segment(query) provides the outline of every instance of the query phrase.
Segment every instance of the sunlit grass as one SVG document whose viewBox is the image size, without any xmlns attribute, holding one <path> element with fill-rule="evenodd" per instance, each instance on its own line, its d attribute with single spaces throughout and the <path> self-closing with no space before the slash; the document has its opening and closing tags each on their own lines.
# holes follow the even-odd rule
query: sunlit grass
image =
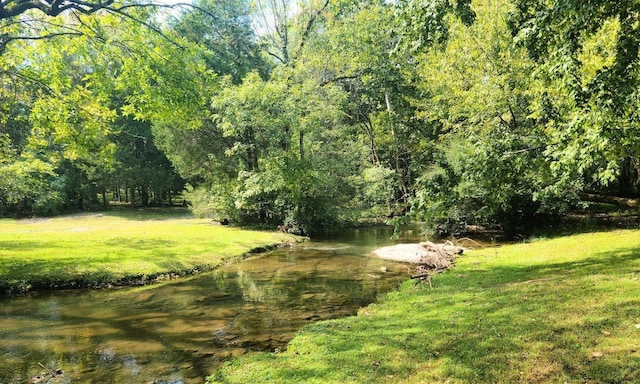
<svg viewBox="0 0 640 384">
<path fill-rule="evenodd" d="M 640 383 L 640 231 L 614 231 L 571 236 L 516 245 L 467 252 L 452 271 L 433 277 L 433 289 L 407 282 L 400 291 L 388 294 L 382 302 L 362 309 L 357 317 L 312 324 L 301 331 L 285 352 L 256 354 L 231 362 L 211 378 L 213 382 L 238 383 L 243 382 L 372 383 Z"/>
<path fill-rule="evenodd" d="M 230 258 L 237 257 L 253 249 L 293 241 L 294 237 L 272 232 L 249 231 L 231 227 L 210 225 L 210 220 L 192 218 L 185 210 L 173 211 L 128 211 L 70 216 L 48 219 L 18 220 L 0 220 L 0 290 L 15 292 L 32 288 L 67 287 L 76 285 L 97 286 L 133 279 L 138 280 L 168 273 L 190 273 L 196 270 L 209 269 Z"/>
</svg>

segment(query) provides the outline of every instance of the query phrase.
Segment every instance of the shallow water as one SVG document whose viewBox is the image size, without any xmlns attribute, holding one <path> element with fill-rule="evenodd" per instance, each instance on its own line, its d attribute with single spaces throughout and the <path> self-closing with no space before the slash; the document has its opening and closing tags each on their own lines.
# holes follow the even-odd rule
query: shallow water
<svg viewBox="0 0 640 384">
<path fill-rule="evenodd" d="M 351 231 L 340 239 L 307 243 L 291 248 L 279 249 L 209 273 L 145 287 L 96 291 L 76 291 L 52 292 L 0 301 L 0 383 L 48 382 L 53 383 L 200 383 L 225 360 L 251 351 L 284 349 L 296 331 L 306 323 L 355 314 L 358 309 L 371 303 L 381 294 L 397 287 L 400 282 L 409 278 L 407 265 L 373 258 L 367 254 L 377 247 L 393 244 L 388 228 Z"/>
</svg>

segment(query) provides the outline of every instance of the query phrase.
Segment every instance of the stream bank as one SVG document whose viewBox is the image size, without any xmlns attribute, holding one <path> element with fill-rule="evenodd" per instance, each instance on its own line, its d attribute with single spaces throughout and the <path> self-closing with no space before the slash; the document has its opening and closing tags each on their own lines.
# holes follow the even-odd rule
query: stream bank
<svg viewBox="0 0 640 384">
<path fill-rule="evenodd" d="M 3 300 L 0 309 L 0 383 L 25 383 L 43 373 L 60 371 L 56 382 L 146 383 L 153 382 L 199 384 L 225 361 L 252 351 L 286 350 L 290 339 L 303 325 L 322 320 L 350 316 L 410 278 L 405 264 L 374 258 L 368 255 L 373 249 L 393 243 L 389 229 L 352 230 L 338 239 L 306 242 L 291 248 L 281 248 L 193 276 L 145 286 L 107 290 L 91 290 L 43 291 Z"/>
</svg>

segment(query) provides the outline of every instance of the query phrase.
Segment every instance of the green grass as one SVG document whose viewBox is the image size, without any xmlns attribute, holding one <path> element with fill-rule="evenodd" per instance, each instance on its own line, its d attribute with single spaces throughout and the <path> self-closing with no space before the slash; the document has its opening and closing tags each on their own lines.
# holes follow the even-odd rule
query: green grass
<svg viewBox="0 0 640 384">
<path fill-rule="evenodd" d="M 82 286 L 96 287 L 112 284 L 138 283 L 171 273 L 186 274 L 213 268 L 226 260 L 239 257 L 254 249 L 294 241 L 295 237 L 272 232 L 249 231 L 231 227 L 210 225 L 210 220 L 192 218 L 185 209 L 175 210 L 140 210 L 107 212 L 98 214 L 87 214 L 47 219 L 19 220 L 0 219 L 0 293 L 14 293 L 32 289 L 63 288 Z"/>
<path fill-rule="evenodd" d="M 629 230 L 584 234 L 469 252 L 462 256 L 453 270 L 433 277 L 433 289 L 407 281 L 399 291 L 388 294 L 381 302 L 360 310 L 358 316 L 312 324 L 302 329 L 284 352 L 251 354 L 228 363 L 211 377 L 210 382 L 233 383 L 261 382 L 288 383 L 623 383 L 640 382 L 640 231 Z"/>
</svg>

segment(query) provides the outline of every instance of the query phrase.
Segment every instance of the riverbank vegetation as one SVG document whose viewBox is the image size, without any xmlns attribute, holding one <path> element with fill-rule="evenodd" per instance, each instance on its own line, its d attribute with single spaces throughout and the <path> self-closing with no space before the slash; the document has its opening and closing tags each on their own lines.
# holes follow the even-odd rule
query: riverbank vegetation
<svg viewBox="0 0 640 384">
<path fill-rule="evenodd" d="M 432 287 L 407 281 L 398 292 L 388 294 L 380 302 L 360 310 L 358 316 L 310 324 L 301 330 L 285 351 L 254 354 L 229 362 L 208 380 L 213 383 L 280 382 L 330 383 L 564 383 L 616 383 L 640 381 L 640 310 L 638 299 L 640 292 L 640 230 L 624 230 L 581 234 L 550 239 L 537 239 L 527 243 L 469 251 L 459 258 L 455 268 L 432 279 Z"/>
<path fill-rule="evenodd" d="M 0 217 L 41 217 L 117 203 L 134 206 L 189 205 L 196 214 L 216 220 L 315 235 L 335 232 L 344 224 L 367 218 L 383 218 L 399 225 L 413 220 L 436 234 L 457 234 L 474 227 L 526 238 L 539 225 L 558 225 L 575 213 L 593 212 L 594 205 L 638 209 L 640 193 L 640 14 L 636 0 L 566 1 L 506 0 L 194 0 L 192 4 L 152 5 L 143 0 L 6 2 L 0 3 Z M 433 290 L 407 285 L 383 303 L 363 311 L 360 317 L 309 326 L 285 353 L 242 360 L 246 367 L 232 374 L 233 365 L 220 374 L 226 381 L 275 378 L 281 381 L 350 381 L 385 380 L 483 382 L 613 382 L 638 381 L 637 326 L 637 231 L 593 234 L 479 252 L 460 260 L 459 269 L 438 278 Z M 37 280 L 56 287 L 87 280 L 98 286 L 112 280 L 105 273 L 127 279 L 210 266 L 212 247 L 235 253 L 272 242 L 275 236 L 210 227 L 194 219 L 180 219 L 180 232 L 156 220 L 140 221 L 106 215 L 101 218 L 88 216 L 82 224 L 42 221 L 43 233 L 29 233 L 29 224 L 2 220 L 2 282 L 9 291 L 29 289 Z M 108 228 L 92 220 L 113 219 Z"/>
<path fill-rule="evenodd" d="M 133 285 L 149 283 L 159 278 L 169 278 L 211 269 L 224 263 L 237 259 L 250 252 L 297 241 L 294 236 L 280 233 L 252 231 L 211 224 L 211 220 L 194 218 L 186 209 L 164 210 L 128 210 L 58 217 L 49 219 L 0 220 L 0 294 L 19 293 L 32 290 L 111 286 L 120 284 Z"/>
<path fill-rule="evenodd" d="M 319 0 L 292 1 L 204 0 L 157 7 L 134 0 L 107 2 L 71 2 L 63 9 L 10 1 L 0 7 L 0 171 L 0 216 L 49 215 L 116 202 L 142 206 L 190 203 L 197 214 L 234 223 L 288 228 L 299 233 L 316 234 L 335 232 L 342 224 L 368 217 L 421 222 L 432 232 L 447 234 L 463 232 L 470 225 L 495 228 L 511 235 L 528 234 L 534 225 L 557 223 L 595 200 L 638 204 L 639 118 L 637 112 L 639 73 L 638 15 L 634 1 L 603 1 L 592 7 L 576 1 L 545 3 L 529 0 L 441 0 L 365 1 Z M 186 189 L 186 199 L 175 200 Z"/>
</svg>

